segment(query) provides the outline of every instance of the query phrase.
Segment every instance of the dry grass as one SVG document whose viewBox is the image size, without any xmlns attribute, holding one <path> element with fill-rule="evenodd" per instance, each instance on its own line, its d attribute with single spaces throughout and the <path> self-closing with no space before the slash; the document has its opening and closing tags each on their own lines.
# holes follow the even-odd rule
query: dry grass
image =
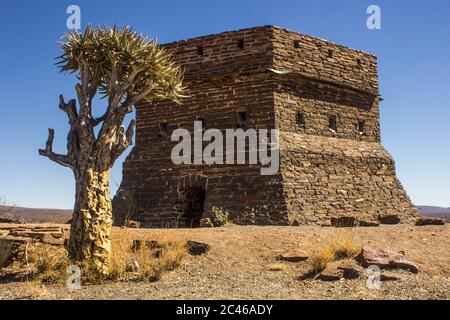
<svg viewBox="0 0 450 320">
<path fill-rule="evenodd" d="M 137 239 L 141 242 L 139 246 L 133 246 L 133 240 L 137 240 L 130 235 L 129 230 L 125 230 L 113 240 L 112 246 L 111 269 L 111 279 L 122 280 L 142 280 L 157 281 L 165 271 L 171 271 L 178 267 L 187 253 L 186 242 L 173 234 L 166 234 L 162 236 L 155 236 L 150 239 L 146 238 Z"/>
<path fill-rule="evenodd" d="M 67 276 L 67 268 L 70 264 L 65 248 L 41 244 L 37 244 L 29 247 L 28 256 L 28 263 L 32 266 L 34 270 L 33 272 L 34 280 L 43 283 L 63 283 Z"/>
<path fill-rule="evenodd" d="M 339 260 L 343 259 L 352 258 L 356 257 L 361 251 L 361 245 L 355 242 L 352 238 L 346 237 L 337 237 L 333 238 L 331 243 L 331 247 L 334 253 L 335 259 L 335 260 Z"/>
<path fill-rule="evenodd" d="M 318 248 L 309 259 L 310 264 L 313 272 L 317 273 L 323 270 L 329 262 L 338 260 L 349 259 L 353 258 L 359 254 L 361 250 L 361 246 L 353 241 L 355 240 L 348 237 L 342 236 L 335 236 L 326 244 Z"/>
<path fill-rule="evenodd" d="M 173 235 L 154 236 L 151 239 L 143 237 L 139 239 L 142 244 L 139 248 L 133 247 L 133 240 L 137 239 L 132 237 L 128 230 L 122 230 L 120 233 L 113 235 L 112 244 L 112 251 L 110 263 L 110 274 L 106 277 L 99 276 L 95 271 L 94 265 L 88 261 L 78 265 L 81 270 L 81 277 L 82 283 L 97 284 L 106 281 L 156 281 L 160 279 L 164 272 L 173 270 L 179 266 L 182 260 L 187 254 L 186 242 L 179 238 Z M 53 283 L 64 284 L 68 277 L 67 268 L 72 264 L 68 258 L 67 253 L 62 247 L 57 247 L 39 244 L 30 248 L 29 257 L 29 262 L 33 269 L 34 280 L 40 283 Z M 154 245 L 145 245 L 147 242 Z"/>
<path fill-rule="evenodd" d="M 329 262 L 334 261 L 335 257 L 331 247 L 325 246 L 323 246 L 316 250 L 311 257 L 310 256 L 309 262 L 313 271 L 316 273 L 322 271 L 326 266 Z"/>
<path fill-rule="evenodd" d="M 26 282 L 26 285 L 29 296 L 32 299 L 36 299 L 44 297 L 48 295 L 48 292 L 44 285 L 41 283 L 37 281 L 30 281 Z"/>
</svg>

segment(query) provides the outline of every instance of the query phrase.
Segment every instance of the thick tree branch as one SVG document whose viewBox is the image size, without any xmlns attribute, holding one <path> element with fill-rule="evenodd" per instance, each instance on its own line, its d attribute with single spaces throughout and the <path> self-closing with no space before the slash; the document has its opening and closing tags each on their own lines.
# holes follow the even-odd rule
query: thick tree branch
<svg viewBox="0 0 450 320">
<path fill-rule="evenodd" d="M 80 121 L 83 121 L 83 119 L 81 119 L 81 117 L 86 115 L 86 107 L 88 107 L 87 95 L 84 94 L 83 89 L 81 83 L 77 83 L 75 87 L 76 93 L 77 91 L 77 96 L 80 107 L 78 108 L 80 109 L 79 116 Z M 90 109 L 89 112 L 87 113 L 90 113 Z"/>
<path fill-rule="evenodd" d="M 63 166 L 73 169 L 73 166 L 68 156 L 67 155 L 57 154 L 52 151 L 53 146 L 54 134 L 54 129 L 49 129 L 48 139 L 47 140 L 45 149 L 39 149 L 39 155 L 44 156 L 57 163 Z"/>
<path fill-rule="evenodd" d="M 139 73 L 145 69 L 143 68 L 133 68 L 130 74 L 125 82 L 121 85 L 120 90 L 120 91 L 125 92 L 132 84 L 134 80 Z"/>
<path fill-rule="evenodd" d="M 90 98 L 93 99 L 96 94 L 98 90 L 98 88 L 101 82 L 101 79 L 99 78 L 93 81 L 92 82 L 88 88 L 88 93 Z"/>
<path fill-rule="evenodd" d="M 123 107 L 128 108 L 131 106 L 135 105 L 147 96 L 153 91 L 155 87 L 152 85 L 147 88 L 147 89 L 143 91 L 139 94 L 132 96 L 128 104 Z"/>
<path fill-rule="evenodd" d="M 132 120 L 129 125 L 125 133 L 125 130 L 124 126 L 120 126 L 117 132 L 116 143 L 112 148 L 111 153 L 111 167 L 114 163 L 127 148 L 133 143 L 133 139 L 135 126 L 135 122 L 136 121 Z"/>
<path fill-rule="evenodd" d="M 80 79 L 81 85 L 83 92 L 83 94 L 87 95 L 88 94 L 89 82 L 89 65 L 84 59 L 80 59 L 81 64 L 80 65 Z"/>
<path fill-rule="evenodd" d="M 80 107 L 79 106 L 78 127 L 79 127 L 77 131 L 78 141 L 80 148 L 86 151 L 91 150 L 94 145 L 95 137 L 93 122 L 91 103 L 92 103 L 92 99 L 87 92 L 84 91 L 81 83 L 78 83 L 75 87 Z"/>
<path fill-rule="evenodd" d="M 111 90 L 113 94 L 116 93 L 118 85 L 118 73 L 117 69 L 113 64 L 110 74 L 110 79 L 109 86 L 110 92 Z"/>
<path fill-rule="evenodd" d="M 93 125 L 94 127 L 98 125 L 105 120 L 108 114 L 108 111 L 106 112 L 101 116 L 97 118 L 94 118 L 93 121 Z"/>
<path fill-rule="evenodd" d="M 115 114 L 113 115 L 115 116 L 119 119 L 123 120 L 125 116 L 133 111 L 133 106 L 134 106 L 143 99 L 147 96 L 154 90 L 154 86 L 151 86 L 139 94 L 135 95 L 130 95 L 132 94 L 128 93 L 126 99 L 121 103 L 119 107 L 114 110 L 113 110 Z"/>
<path fill-rule="evenodd" d="M 75 90 L 76 88 L 79 104 L 79 118 L 80 124 L 83 128 L 86 124 L 90 124 L 92 119 L 92 110 L 91 106 L 93 95 L 97 90 L 94 83 L 91 88 L 90 83 L 91 78 L 90 71 L 90 67 L 88 63 L 84 59 L 80 59 L 80 83 L 76 85 Z"/>
</svg>

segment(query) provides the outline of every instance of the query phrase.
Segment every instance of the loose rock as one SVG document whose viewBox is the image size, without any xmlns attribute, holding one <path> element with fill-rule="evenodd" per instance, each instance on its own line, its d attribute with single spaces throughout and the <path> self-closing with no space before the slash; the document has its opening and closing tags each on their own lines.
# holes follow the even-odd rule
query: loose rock
<svg viewBox="0 0 450 320">
<path fill-rule="evenodd" d="M 200 221 L 200 227 L 203 228 L 214 227 L 214 226 L 210 218 L 202 218 Z"/>
<path fill-rule="evenodd" d="M 390 272 L 384 272 L 380 274 L 380 280 L 383 281 L 398 281 L 402 280 L 401 276 L 397 274 Z"/>
<path fill-rule="evenodd" d="M 380 223 L 377 221 L 361 220 L 359 220 L 359 226 L 362 227 L 378 227 Z"/>
<path fill-rule="evenodd" d="M 64 239 L 61 237 L 54 237 L 53 235 L 49 234 L 45 234 L 40 238 L 40 242 L 47 244 L 54 245 L 59 245 L 63 246 L 64 244 Z"/>
<path fill-rule="evenodd" d="M 446 221 L 446 220 L 442 218 L 432 217 L 421 217 L 417 219 L 415 224 L 416 226 L 435 225 L 445 225 Z"/>
<path fill-rule="evenodd" d="M 125 223 L 125 227 L 130 228 L 140 228 L 140 222 L 138 221 L 131 220 L 127 220 Z"/>
<path fill-rule="evenodd" d="M 391 263 L 391 267 L 399 269 L 407 270 L 413 273 L 418 273 L 419 271 L 419 267 L 413 262 L 407 258 L 405 257 L 398 257 L 400 258 L 394 260 L 389 263 Z"/>
<path fill-rule="evenodd" d="M 308 255 L 307 253 L 301 250 L 294 250 L 296 251 L 292 251 L 281 254 L 278 258 L 278 260 L 281 260 L 291 262 L 299 262 L 307 260 L 309 256 Z"/>
<path fill-rule="evenodd" d="M 381 216 L 381 214 L 378 218 L 379 222 L 382 224 L 389 224 L 391 225 L 400 223 L 400 217 L 397 215 L 387 215 Z"/>
<path fill-rule="evenodd" d="M 324 281 L 336 281 L 342 279 L 344 275 L 344 271 L 340 269 L 338 269 L 336 264 L 334 263 L 329 263 L 321 273 L 320 272 L 319 278 Z"/>
<path fill-rule="evenodd" d="M 210 248 L 211 247 L 207 244 L 199 242 L 189 240 L 188 242 L 187 240 L 186 246 L 190 255 L 198 256 L 196 255 L 202 255 L 208 252 Z"/>
<path fill-rule="evenodd" d="M 324 270 L 320 273 L 319 278 L 324 281 L 335 281 L 339 280 L 343 278 L 348 279 L 354 279 L 359 277 L 361 273 L 360 269 L 356 266 L 348 262 L 342 261 L 332 262 L 328 263 Z"/>
<path fill-rule="evenodd" d="M 377 266 L 383 269 L 395 268 L 407 270 L 414 273 L 419 273 L 419 267 L 407 257 L 398 253 L 391 251 L 373 247 L 367 246 L 363 246 L 360 254 L 358 255 L 357 260 L 365 267 L 373 265 Z"/>
<path fill-rule="evenodd" d="M 343 275 L 345 279 L 354 279 L 359 277 L 361 273 L 361 271 L 359 267 L 353 264 L 348 262 L 342 261 L 337 267 L 338 269 L 343 271 L 344 273 Z"/>
</svg>

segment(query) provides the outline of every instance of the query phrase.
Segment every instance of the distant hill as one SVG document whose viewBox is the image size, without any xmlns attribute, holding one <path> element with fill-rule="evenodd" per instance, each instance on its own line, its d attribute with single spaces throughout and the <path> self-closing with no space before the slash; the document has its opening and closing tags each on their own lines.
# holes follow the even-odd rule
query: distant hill
<svg viewBox="0 0 450 320">
<path fill-rule="evenodd" d="M 4 218 L 21 221 L 40 223 L 43 222 L 60 223 L 64 223 L 71 219 L 72 214 L 74 210 L 49 209 L 44 208 L 40 209 L 32 208 L 14 207 L 6 214 L 5 214 Z M 3 207 L 0 205 L 0 211 L 1 213 Z"/>
<path fill-rule="evenodd" d="M 24 208 L 22 207 L 14 207 L 4 218 L 16 220 L 24 220 L 27 222 L 41 222 L 64 223 L 68 221 L 72 216 L 73 210 L 49 209 Z M 433 206 L 417 206 L 418 210 L 420 211 L 423 216 L 435 217 L 439 217 L 446 218 L 450 223 L 450 208 L 446 208 Z M 1 205 L 0 210 L 1 212 L 2 207 Z"/>
<path fill-rule="evenodd" d="M 423 216 L 434 217 L 439 217 L 446 218 L 448 222 L 449 220 L 450 222 L 450 208 L 446 208 L 433 206 L 417 206 L 418 210 L 420 211 Z"/>
</svg>

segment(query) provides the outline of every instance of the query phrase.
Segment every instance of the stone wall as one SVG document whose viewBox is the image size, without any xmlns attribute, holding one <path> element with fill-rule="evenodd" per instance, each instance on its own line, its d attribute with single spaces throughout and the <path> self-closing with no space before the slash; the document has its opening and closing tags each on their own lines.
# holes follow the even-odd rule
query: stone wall
<svg viewBox="0 0 450 320">
<path fill-rule="evenodd" d="M 394 161 L 380 143 L 365 142 L 293 133 L 281 132 L 281 169 L 289 214 L 290 223 L 309 224 L 326 224 L 331 217 L 351 216 L 368 221 L 376 221 L 385 216 L 398 215 L 405 222 L 413 221 L 418 214 L 395 174 L 395 168 Z"/>
<path fill-rule="evenodd" d="M 137 210 L 133 219 L 140 221 L 142 226 L 191 226 L 192 221 L 187 208 L 199 208 L 196 200 L 200 189 L 205 192 L 202 217 L 209 217 L 213 206 L 228 211 L 235 222 L 245 224 L 302 224 L 321 223 L 335 216 L 367 216 L 371 219 L 388 214 L 400 214 L 406 221 L 418 214 L 396 177 L 394 161 L 380 143 L 378 80 L 376 56 L 350 49 L 322 40 L 270 26 L 264 26 L 170 43 L 164 46 L 173 53 L 174 61 L 185 69 L 185 83 L 188 97 L 179 105 L 166 101 L 140 105 L 137 109 L 136 145 L 123 165 L 123 181 L 121 187 L 132 191 L 136 198 Z M 205 129 L 214 128 L 222 130 L 239 127 L 239 113 L 245 113 L 245 128 L 268 129 L 280 129 L 281 171 L 275 176 L 261 176 L 259 165 L 173 165 L 170 156 L 174 143 L 170 138 L 174 129 L 183 128 L 193 131 L 193 121 L 202 119 Z M 330 131 L 331 117 L 335 119 L 335 129 Z M 191 193 L 191 199 L 185 199 Z"/>
<path fill-rule="evenodd" d="M 187 81 L 213 78 L 220 79 L 229 76 L 252 73 L 259 71 L 265 71 L 273 65 L 273 43 L 271 40 L 273 37 L 273 28 L 269 26 L 252 28 L 240 30 L 235 32 L 225 32 L 220 34 L 204 36 L 175 42 L 163 45 L 167 50 L 173 53 L 173 60 L 185 69 L 184 79 Z"/>
<path fill-rule="evenodd" d="M 380 131 L 378 97 L 365 93 L 323 83 L 319 81 L 306 79 L 292 75 L 278 77 L 277 81 L 278 85 L 275 94 L 275 106 L 278 128 L 283 131 L 328 137 L 340 138 L 361 141 L 380 142 Z M 332 116 L 336 117 L 336 130 L 330 130 L 329 121 Z M 298 114 L 303 114 L 304 119 L 303 123 L 299 123 Z M 361 132 L 358 127 L 361 122 L 364 125 Z"/>
<path fill-rule="evenodd" d="M 377 60 L 374 55 L 335 44 L 331 42 L 279 28 L 274 26 L 272 29 L 273 33 L 272 39 L 274 48 L 273 55 L 273 65 L 275 69 L 286 70 L 290 70 L 310 78 L 336 84 L 340 86 L 378 94 L 378 85 Z"/>
<path fill-rule="evenodd" d="M 273 102 L 273 83 L 267 79 L 272 76 L 267 73 L 257 73 L 252 75 L 243 75 L 215 80 L 195 80 L 185 82 L 190 98 L 184 99 L 182 106 L 167 102 L 158 102 L 157 106 L 146 105 L 138 106 L 137 115 L 136 145 L 124 164 L 123 171 L 124 176 L 122 187 L 134 190 L 138 206 L 138 219 L 142 226 L 189 226 L 191 222 L 184 219 L 179 209 L 184 205 L 180 201 L 180 192 L 187 188 L 200 187 L 206 191 L 203 216 L 209 216 L 214 206 L 228 211 L 235 222 L 246 224 L 287 224 L 286 206 L 280 174 L 272 176 L 260 176 L 260 165 L 173 165 L 171 158 L 171 150 L 178 142 L 171 142 L 171 133 L 178 128 L 184 128 L 192 132 L 194 119 L 204 118 L 204 129 L 214 128 L 223 130 L 237 127 L 237 112 L 245 112 L 247 117 L 246 128 L 275 128 Z M 167 134 L 161 135 L 159 131 L 161 123 L 166 123 Z"/>
<path fill-rule="evenodd" d="M 382 216 L 398 215 L 405 221 L 411 220 L 419 214 L 396 177 L 394 160 L 382 146 L 380 135 L 377 61 L 375 56 L 318 39 L 274 28 L 274 69 L 284 72 L 276 78 L 277 87 L 274 100 L 277 127 L 281 132 L 281 169 L 286 196 L 290 223 L 325 223 L 332 217 L 350 216 L 363 217 L 367 220 L 377 220 Z M 336 128 L 330 129 L 330 118 L 335 118 Z"/>
<path fill-rule="evenodd" d="M 0 269 L 8 266 L 17 261 L 27 262 L 27 250 L 29 250 L 29 246 L 39 243 L 54 246 L 63 246 L 65 241 L 68 237 L 69 233 L 69 225 L 39 224 L 14 224 L 0 224 Z"/>
</svg>

